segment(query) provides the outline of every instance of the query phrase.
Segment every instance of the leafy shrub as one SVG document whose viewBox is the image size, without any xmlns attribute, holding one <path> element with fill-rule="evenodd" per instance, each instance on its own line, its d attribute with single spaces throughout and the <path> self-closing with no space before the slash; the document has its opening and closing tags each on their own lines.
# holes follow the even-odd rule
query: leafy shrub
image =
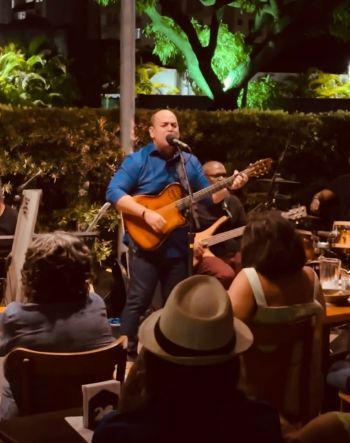
<svg viewBox="0 0 350 443">
<path fill-rule="evenodd" d="M 43 189 L 43 195 L 36 228 L 37 232 L 59 229 L 77 230 L 86 228 L 104 203 L 106 187 L 123 157 L 119 139 L 118 110 L 63 108 L 24 108 L 0 106 L 0 175 L 5 186 L 7 202 L 12 203 L 17 187 L 41 170 L 41 176 L 31 183 L 30 187 Z M 180 122 L 182 138 L 190 145 L 200 161 L 217 160 L 226 163 L 228 170 L 243 169 L 250 163 L 265 157 L 272 157 L 277 162 L 283 151 L 287 149 L 280 171 L 285 178 L 294 178 L 302 183 L 301 188 L 306 191 L 310 189 L 310 196 L 317 185 L 341 173 L 348 172 L 348 162 L 350 139 L 350 112 L 342 111 L 315 114 L 289 113 L 282 111 L 265 111 L 247 110 L 225 111 L 185 110 L 176 110 Z M 100 260 L 109 255 L 116 242 L 115 228 L 119 221 L 112 207 L 101 221 L 99 228 L 100 234 L 96 243 Z M 135 149 L 149 141 L 148 126 L 154 110 L 137 109 L 135 132 L 138 140 Z"/>
<path fill-rule="evenodd" d="M 29 105 L 32 106 L 57 106 L 72 105 L 78 97 L 77 89 L 72 79 L 67 70 L 67 61 L 60 55 L 55 55 L 46 49 L 39 50 L 44 38 L 38 37 L 32 41 L 27 50 L 18 46 L 17 44 L 11 43 L 0 49 L 0 102 L 3 103 L 21 106 Z"/>
</svg>

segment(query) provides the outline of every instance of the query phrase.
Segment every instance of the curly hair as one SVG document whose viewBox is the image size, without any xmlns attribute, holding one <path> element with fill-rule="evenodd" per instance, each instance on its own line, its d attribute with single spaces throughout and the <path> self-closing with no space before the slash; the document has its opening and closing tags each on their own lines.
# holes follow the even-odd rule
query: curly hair
<svg viewBox="0 0 350 443">
<path fill-rule="evenodd" d="M 294 272 L 300 269 L 305 265 L 306 259 L 305 253 L 302 241 L 291 222 L 283 217 L 279 211 L 275 210 L 253 213 L 248 218 L 248 222 L 244 232 L 241 245 L 242 259 L 242 263 L 243 267 L 253 267 L 260 273 L 269 278 L 275 278 L 289 272 Z"/>
<path fill-rule="evenodd" d="M 22 281 L 25 295 L 30 302 L 47 303 L 64 300 L 71 301 L 82 301 L 86 299 L 88 292 L 88 284 L 92 277 L 92 258 L 89 248 L 77 237 L 71 234 L 61 231 L 57 231 L 53 233 L 41 234 L 32 242 L 26 253 L 26 256 L 22 271 Z"/>
</svg>

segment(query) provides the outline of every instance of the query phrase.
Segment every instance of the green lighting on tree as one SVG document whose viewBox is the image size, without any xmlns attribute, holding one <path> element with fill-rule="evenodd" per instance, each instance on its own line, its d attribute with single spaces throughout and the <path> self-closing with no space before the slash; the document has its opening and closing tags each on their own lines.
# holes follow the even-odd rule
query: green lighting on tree
<svg viewBox="0 0 350 443">
<path fill-rule="evenodd" d="M 202 72 L 198 67 L 198 61 L 196 56 L 188 42 L 186 34 L 175 24 L 173 20 L 167 17 L 163 17 L 164 23 L 166 27 L 167 33 L 164 32 L 159 25 L 159 16 L 157 22 L 155 18 L 153 10 L 152 15 L 153 23 L 146 28 L 145 34 L 155 40 L 155 45 L 153 51 L 159 58 L 163 65 L 175 65 L 178 70 L 183 73 L 186 67 L 193 82 L 193 87 L 212 99 L 212 92 L 208 93 L 208 86 L 203 76 Z M 231 33 L 225 23 L 220 23 L 218 33 L 217 44 L 211 61 L 211 65 L 214 73 L 222 85 L 222 90 L 226 90 L 238 85 L 242 80 L 248 68 L 249 56 L 249 49 L 244 43 L 244 36 L 240 33 Z M 192 25 L 197 35 L 202 47 L 207 47 L 209 43 L 211 29 L 208 26 L 199 24 L 196 20 L 192 19 Z M 169 28 L 173 30 L 169 35 Z"/>
</svg>

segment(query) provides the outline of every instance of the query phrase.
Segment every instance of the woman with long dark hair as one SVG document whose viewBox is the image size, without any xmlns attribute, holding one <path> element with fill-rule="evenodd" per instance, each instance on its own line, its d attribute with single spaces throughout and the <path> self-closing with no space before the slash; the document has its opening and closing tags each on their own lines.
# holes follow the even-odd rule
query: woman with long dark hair
<svg viewBox="0 0 350 443">
<path fill-rule="evenodd" d="M 323 306 L 325 305 L 323 294 L 318 277 L 310 266 L 306 266 L 306 257 L 302 241 L 291 222 L 283 217 L 278 210 L 254 213 L 249 216 L 247 225 L 244 232 L 241 245 L 242 261 L 242 270 L 232 283 L 228 291 L 235 315 L 244 321 L 249 321 L 270 315 L 269 307 L 291 306 L 298 305 L 295 309 L 299 311 L 306 309 L 305 304 L 312 308 L 316 300 Z"/>
</svg>

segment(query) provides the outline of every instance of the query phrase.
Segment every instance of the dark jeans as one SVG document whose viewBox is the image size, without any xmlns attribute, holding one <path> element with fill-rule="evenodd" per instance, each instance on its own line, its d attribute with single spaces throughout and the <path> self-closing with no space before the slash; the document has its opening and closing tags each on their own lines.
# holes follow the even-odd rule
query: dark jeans
<svg viewBox="0 0 350 443">
<path fill-rule="evenodd" d="M 158 281 L 160 282 L 162 302 L 164 304 L 174 286 L 188 276 L 187 258 L 166 258 L 162 255 L 158 255 L 157 252 L 146 252 L 139 250 L 130 253 L 130 279 L 126 302 L 122 315 L 121 333 L 128 336 L 128 350 L 129 354 L 136 354 L 137 350 L 137 336 L 140 318 L 145 312 L 151 303 Z"/>
<path fill-rule="evenodd" d="M 327 375 L 327 383 L 332 386 L 343 391 L 348 394 L 350 394 L 350 361 L 345 360 L 341 360 L 334 363 L 331 367 Z"/>
</svg>

